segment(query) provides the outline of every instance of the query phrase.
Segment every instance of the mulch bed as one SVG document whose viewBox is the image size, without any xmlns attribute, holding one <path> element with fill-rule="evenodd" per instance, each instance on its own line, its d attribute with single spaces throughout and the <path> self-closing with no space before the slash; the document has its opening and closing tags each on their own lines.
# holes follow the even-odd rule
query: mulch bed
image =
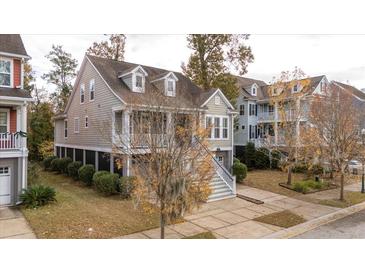
<svg viewBox="0 0 365 274">
<path fill-rule="evenodd" d="M 298 193 L 305 194 L 310 194 L 323 191 L 334 189 L 338 188 L 338 186 L 334 184 L 330 184 L 330 185 L 324 188 L 318 189 L 313 189 L 309 190 L 305 193 L 299 192 L 295 190 L 294 190 L 293 186 L 294 188 L 293 184 L 289 185 L 285 183 L 279 183 L 280 186 L 290 190 L 294 191 Z"/>
</svg>

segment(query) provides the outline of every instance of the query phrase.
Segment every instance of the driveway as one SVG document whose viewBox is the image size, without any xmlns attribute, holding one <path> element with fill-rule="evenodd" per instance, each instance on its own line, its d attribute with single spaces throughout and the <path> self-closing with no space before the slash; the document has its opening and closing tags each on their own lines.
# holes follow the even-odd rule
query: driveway
<svg viewBox="0 0 365 274">
<path fill-rule="evenodd" d="M 352 239 L 354 238 L 365 239 L 365 210 L 363 210 L 343 218 L 327 224 L 319 227 L 315 229 L 302 234 L 293 238 L 302 239 Z"/>
<path fill-rule="evenodd" d="M 310 220 L 333 212 L 339 209 L 331 207 L 314 204 L 274 193 L 242 185 L 237 185 L 237 193 L 260 200 L 265 203 L 258 205 L 239 198 L 234 198 L 203 204 L 201 208 L 190 215 L 185 217 L 186 222 L 167 226 L 165 236 L 167 238 L 181 238 L 190 236 L 207 231 L 212 231 L 217 238 L 242 239 L 253 238 L 262 238 L 283 229 L 283 228 L 255 221 L 255 218 L 288 209 L 308 220 Z M 159 228 L 154 229 L 128 235 L 120 238 L 142 239 L 155 238 L 159 238 Z"/>
<path fill-rule="evenodd" d="M 0 208 L 0 239 L 32 239 L 36 238 L 33 232 L 22 214 L 18 209 L 12 208 L 8 208 Z"/>
</svg>

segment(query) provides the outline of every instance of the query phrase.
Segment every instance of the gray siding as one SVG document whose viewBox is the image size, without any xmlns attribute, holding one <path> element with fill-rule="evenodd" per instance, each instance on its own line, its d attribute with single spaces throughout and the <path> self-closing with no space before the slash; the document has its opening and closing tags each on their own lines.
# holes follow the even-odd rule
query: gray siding
<svg viewBox="0 0 365 274">
<path fill-rule="evenodd" d="M 229 120 L 228 129 L 228 139 L 226 140 L 209 140 L 209 143 L 211 147 L 232 147 L 232 129 L 231 131 L 232 126 L 232 122 L 233 122 L 231 114 L 228 114 L 229 107 L 224 103 L 223 98 L 221 98 L 221 104 L 217 105 L 215 104 L 214 97 L 212 97 L 208 103 L 207 102 L 206 106 L 208 109 L 206 113 L 206 115 L 217 115 L 228 116 L 228 122 Z M 204 126 L 205 124 L 205 116 L 204 118 Z"/>
<path fill-rule="evenodd" d="M 70 104 L 67 114 L 68 124 L 68 138 L 65 140 L 63 130 L 64 129 L 63 120 L 56 121 L 55 128 L 55 135 L 56 143 L 63 144 L 96 147 L 101 148 L 111 148 L 112 113 L 112 108 L 115 107 L 121 106 L 122 102 L 113 94 L 87 59 L 78 85 L 74 87 L 75 93 Z M 90 102 L 89 83 L 91 79 L 95 79 L 95 93 L 94 100 Z M 82 105 L 80 102 L 80 88 L 81 84 L 85 84 L 85 101 Z M 79 129 L 79 133 L 74 133 L 75 117 L 79 117 L 80 124 Z M 85 116 L 88 116 L 89 126 L 85 129 Z"/>
</svg>

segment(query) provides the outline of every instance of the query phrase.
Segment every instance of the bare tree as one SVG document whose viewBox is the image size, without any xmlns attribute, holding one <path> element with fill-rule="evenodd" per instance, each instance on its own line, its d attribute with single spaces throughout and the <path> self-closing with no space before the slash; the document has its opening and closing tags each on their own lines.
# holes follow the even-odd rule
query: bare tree
<svg viewBox="0 0 365 274">
<path fill-rule="evenodd" d="M 310 121 L 314 129 L 315 136 L 312 142 L 317 142 L 317 146 L 321 148 L 326 158 L 334 165 L 336 169 L 341 175 L 340 200 L 344 200 L 344 189 L 345 171 L 348 165 L 348 161 L 358 154 L 360 147 L 360 113 L 356 107 L 354 98 L 349 90 L 344 89 L 332 83 L 325 91 L 324 94 L 316 96 L 311 105 L 310 117 Z"/>
<path fill-rule="evenodd" d="M 302 104 L 308 92 L 310 80 L 306 79 L 304 72 L 297 68 L 295 68 L 292 72 L 286 71 L 281 73 L 280 78 L 274 78 L 269 90 L 270 98 L 270 103 L 276 110 L 277 116 L 276 114 L 277 121 L 275 121 L 273 125 L 275 136 L 266 136 L 264 146 L 270 149 L 281 146 L 281 150 L 285 151 L 285 155 L 281 160 L 282 167 L 287 170 L 288 173 L 287 184 L 290 185 L 292 181 L 292 169 L 295 163 L 300 157 L 301 148 L 300 137 L 300 133 L 301 121 L 305 114 Z"/>
<path fill-rule="evenodd" d="M 199 111 L 194 109 L 185 109 L 176 104 L 180 104 L 157 91 L 144 94 L 143 101 L 134 100 L 134 104 L 128 106 L 117 120 L 115 131 L 113 153 L 115 157 L 119 157 L 118 166 L 125 168 L 128 164 L 131 175 L 136 177 L 134 189 L 132 196 L 137 205 L 146 210 L 158 207 L 160 216 L 161 238 L 165 237 L 165 225 L 182 217 L 186 213 L 199 206 L 201 202 L 206 201 L 211 192 L 209 184 L 213 175 L 213 163 L 210 153 L 207 149 L 205 139 L 208 130 L 200 128 L 201 115 Z M 125 126 L 119 127 L 123 122 Z"/>
</svg>

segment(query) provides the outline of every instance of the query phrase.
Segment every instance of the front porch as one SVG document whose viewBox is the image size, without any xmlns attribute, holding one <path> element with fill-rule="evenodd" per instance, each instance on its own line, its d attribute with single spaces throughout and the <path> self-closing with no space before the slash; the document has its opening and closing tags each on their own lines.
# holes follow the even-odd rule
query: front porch
<svg viewBox="0 0 365 274">
<path fill-rule="evenodd" d="M 27 150 L 26 133 L 27 129 L 26 125 L 27 121 L 27 112 L 26 105 L 22 102 L 7 102 L 5 101 L 0 103 L 0 158 L 16 157 L 23 156 L 27 156 Z"/>
</svg>

